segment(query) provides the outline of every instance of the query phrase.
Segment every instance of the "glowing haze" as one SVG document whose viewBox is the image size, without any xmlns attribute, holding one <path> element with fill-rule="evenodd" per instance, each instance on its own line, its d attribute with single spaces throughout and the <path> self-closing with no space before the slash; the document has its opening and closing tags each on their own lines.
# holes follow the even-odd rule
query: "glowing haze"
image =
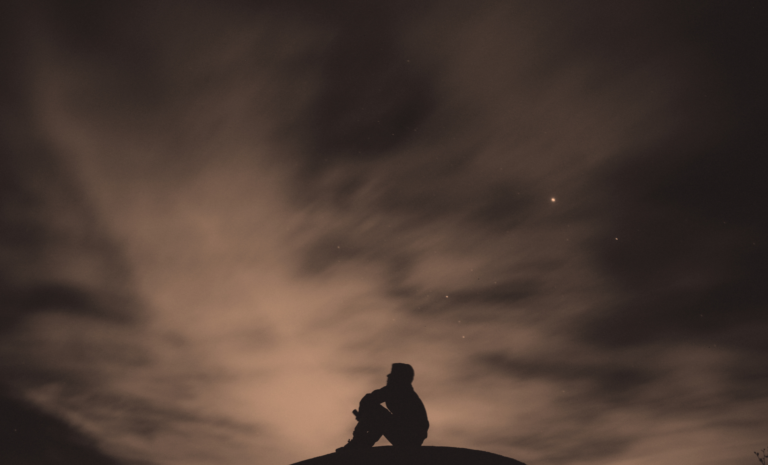
<svg viewBox="0 0 768 465">
<path fill-rule="evenodd" d="M 767 446 L 766 291 L 768 264 L 765 175 L 757 167 L 765 151 L 765 40 L 761 3 L 645 2 L 247 2 L 39 2 L 4 4 L 2 101 L 0 248 L 0 359 L 4 454 L 23 463 L 153 464 L 286 464 L 331 452 L 350 438 L 359 397 L 383 385 L 391 362 L 411 363 L 416 371 L 415 387 L 426 405 L 432 426 L 426 444 L 482 449 L 533 464 L 713 464 L 753 462 L 752 451 Z"/>
</svg>

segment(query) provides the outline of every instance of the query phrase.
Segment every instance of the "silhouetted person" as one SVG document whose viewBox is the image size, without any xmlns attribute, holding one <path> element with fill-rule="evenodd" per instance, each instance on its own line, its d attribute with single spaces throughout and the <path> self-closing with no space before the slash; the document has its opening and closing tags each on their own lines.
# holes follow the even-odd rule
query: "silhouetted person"
<svg viewBox="0 0 768 465">
<path fill-rule="evenodd" d="M 420 446 L 426 438 L 429 424 L 425 407 L 411 385 L 414 377 L 414 370 L 409 364 L 393 363 L 391 373 L 387 375 L 387 385 L 364 396 L 360 402 L 359 410 L 353 411 L 358 421 L 351 440 L 336 451 L 371 447 L 384 435 L 394 447 L 411 447 Z M 382 407 L 381 403 L 386 403 L 387 408 Z"/>
</svg>

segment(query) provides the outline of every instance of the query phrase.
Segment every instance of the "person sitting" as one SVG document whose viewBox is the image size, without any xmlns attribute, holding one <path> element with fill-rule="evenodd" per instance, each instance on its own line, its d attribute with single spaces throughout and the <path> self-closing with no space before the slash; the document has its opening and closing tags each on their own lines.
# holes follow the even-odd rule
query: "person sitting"
<svg viewBox="0 0 768 465">
<path fill-rule="evenodd" d="M 360 402 L 359 409 L 353 411 L 358 421 L 353 433 L 353 437 L 345 446 L 338 448 L 337 452 L 351 449 L 370 448 L 383 436 L 395 447 L 419 447 L 426 438 L 429 425 L 427 414 L 423 403 L 413 388 L 414 370 L 410 365 L 401 363 L 394 363 L 385 386 L 364 396 Z M 381 403 L 386 403 L 387 408 L 382 407 Z"/>
</svg>

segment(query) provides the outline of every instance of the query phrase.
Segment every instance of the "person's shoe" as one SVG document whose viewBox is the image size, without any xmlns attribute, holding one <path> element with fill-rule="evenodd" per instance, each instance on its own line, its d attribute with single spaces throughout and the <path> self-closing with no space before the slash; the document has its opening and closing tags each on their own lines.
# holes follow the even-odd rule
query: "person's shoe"
<svg viewBox="0 0 768 465">
<path fill-rule="evenodd" d="M 369 445 L 358 439 L 354 438 L 348 441 L 347 444 L 341 447 L 336 449 L 336 452 L 340 452 L 352 450 L 361 449 L 372 447 L 373 446 Z"/>
</svg>

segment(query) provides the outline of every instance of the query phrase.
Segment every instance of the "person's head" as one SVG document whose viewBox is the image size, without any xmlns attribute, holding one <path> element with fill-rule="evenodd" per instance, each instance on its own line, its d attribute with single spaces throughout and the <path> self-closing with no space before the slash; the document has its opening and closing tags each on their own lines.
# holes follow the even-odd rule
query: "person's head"
<svg viewBox="0 0 768 465">
<path fill-rule="evenodd" d="M 407 385 L 411 384 L 414 378 L 414 370 L 410 365 L 401 363 L 393 363 L 391 371 L 387 376 L 387 385 Z"/>
</svg>

